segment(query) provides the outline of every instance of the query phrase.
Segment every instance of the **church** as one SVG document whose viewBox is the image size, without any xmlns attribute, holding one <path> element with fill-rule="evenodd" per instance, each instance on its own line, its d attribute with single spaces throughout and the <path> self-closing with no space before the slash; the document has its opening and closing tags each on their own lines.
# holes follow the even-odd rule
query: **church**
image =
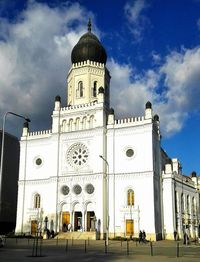
<svg viewBox="0 0 200 262">
<path fill-rule="evenodd" d="M 61 97 L 56 95 L 52 117 L 52 129 L 30 133 L 28 124 L 25 122 L 20 143 L 20 165 L 18 187 L 18 197 L 16 234 L 35 234 L 37 230 L 43 232 L 45 227 L 64 237 L 77 232 L 81 235 L 93 234 L 94 239 L 99 239 L 120 237 L 138 237 L 140 230 L 146 231 L 146 238 L 151 240 L 172 239 L 175 230 L 181 239 L 186 231 L 190 237 L 199 237 L 199 224 L 200 214 L 199 205 L 200 199 L 199 188 L 200 180 L 194 171 L 189 178 L 182 174 L 181 165 L 176 158 L 170 159 L 161 147 L 161 140 L 159 116 L 153 113 L 152 104 L 148 101 L 144 107 L 144 115 L 121 119 L 116 119 L 114 109 L 110 107 L 110 83 L 111 75 L 106 66 L 107 56 L 105 49 L 97 37 L 92 33 L 90 21 L 88 21 L 88 30 L 79 40 L 72 50 L 71 57 L 72 64 L 67 76 L 67 96 L 66 107 L 61 107 Z"/>
</svg>

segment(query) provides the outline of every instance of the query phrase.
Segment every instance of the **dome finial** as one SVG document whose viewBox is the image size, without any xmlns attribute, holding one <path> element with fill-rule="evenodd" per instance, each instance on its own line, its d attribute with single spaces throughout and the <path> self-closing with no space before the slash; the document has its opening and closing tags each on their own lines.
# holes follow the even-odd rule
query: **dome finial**
<svg viewBox="0 0 200 262">
<path fill-rule="evenodd" d="M 89 17 L 88 24 L 88 32 L 91 32 L 91 19 Z"/>
</svg>

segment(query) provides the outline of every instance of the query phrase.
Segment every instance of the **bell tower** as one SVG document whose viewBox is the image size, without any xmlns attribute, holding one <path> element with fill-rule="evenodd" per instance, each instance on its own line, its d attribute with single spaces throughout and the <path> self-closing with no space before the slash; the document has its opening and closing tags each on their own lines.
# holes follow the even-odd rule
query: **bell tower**
<svg viewBox="0 0 200 262">
<path fill-rule="evenodd" d="M 78 42 L 74 47 L 71 54 L 72 67 L 69 71 L 67 78 L 67 105 L 78 105 L 98 101 L 98 95 L 100 86 L 102 91 L 102 87 L 105 95 L 105 106 L 109 109 L 110 99 L 110 75 L 108 70 L 106 66 L 107 55 L 105 50 L 98 38 L 91 32 L 91 22 L 89 18 L 88 27 L 88 32 L 81 36 Z"/>
</svg>

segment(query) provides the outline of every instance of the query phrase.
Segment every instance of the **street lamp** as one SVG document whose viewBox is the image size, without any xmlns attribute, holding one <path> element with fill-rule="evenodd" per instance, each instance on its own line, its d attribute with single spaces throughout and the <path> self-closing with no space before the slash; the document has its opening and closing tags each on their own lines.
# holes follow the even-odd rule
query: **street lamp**
<svg viewBox="0 0 200 262">
<path fill-rule="evenodd" d="M 106 178 L 106 183 L 107 181 L 106 186 L 107 197 L 106 201 L 107 199 L 106 204 L 106 215 L 107 219 L 106 228 L 106 247 L 108 247 L 108 243 L 109 229 L 109 164 L 107 160 L 101 155 L 98 156 L 105 162 L 107 167 Z"/>
<path fill-rule="evenodd" d="M 3 169 L 4 153 L 4 148 L 5 132 L 5 128 L 6 118 L 8 114 L 10 114 L 16 116 L 20 118 L 22 118 L 27 122 L 31 122 L 29 118 L 23 116 L 15 113 L 13 112 L 6 112 L 4 115 L 3 119 L 2 132 L 1 149 L 0 172 L 0 212 L 1 214 L 1 210 L 2 204 L 1 206 L 2 201 L 2 197 L 1 199 L 2 193 L 2 189 L 3 173 Z"/>
</svg>

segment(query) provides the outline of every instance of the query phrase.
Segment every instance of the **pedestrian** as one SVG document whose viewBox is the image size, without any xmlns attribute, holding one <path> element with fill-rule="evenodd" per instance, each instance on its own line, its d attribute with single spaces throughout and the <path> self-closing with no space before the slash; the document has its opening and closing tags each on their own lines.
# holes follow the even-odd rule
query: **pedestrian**
<svg viewBox="0 0 200 262">
<path fill-rule="evenodd" d="M 63 225 L 63 232 L 66 232 L 67 230 L 67 226 L 65 222 Z"/>
<path fill-rule="evenodd" d="M 143 243 L 146 243 L 146 234 L 144 230 L 142 232 L 142 239 Z"/>
<path fill-rule="evenodd" d="M 47 229 L 47 237 L 49 240 L 51 233 L 50 235 L 50 231 L 51 230 Z"/>
<path fill-rule="evenodd" d="M 67 229 L 69 229 L 67 230 L 71 232 L 72 226 L 69 222 Z"/>
<path fill-rule="evenodd" d="M 140 229 L 139 234 L 139 244 L 142 240 L 142 231 Z"/>
<path fill-rule="evenodd" d="M 55 234 L 53 228 L 51 231 L 51 238 L 54 238 Z"/>
<path fill-rule="evenodd" d="M 184 236 L 184 240 L 183 244 L 188 245 L 189 243 L 189 237 L 187 233 L 185 231 Z"/>
<path fill-rule="evenodd" d="M 176 242 L 177 238 L 177 232 L 178 231 L 174 230 L 174 239 Z"/>
</svg>

